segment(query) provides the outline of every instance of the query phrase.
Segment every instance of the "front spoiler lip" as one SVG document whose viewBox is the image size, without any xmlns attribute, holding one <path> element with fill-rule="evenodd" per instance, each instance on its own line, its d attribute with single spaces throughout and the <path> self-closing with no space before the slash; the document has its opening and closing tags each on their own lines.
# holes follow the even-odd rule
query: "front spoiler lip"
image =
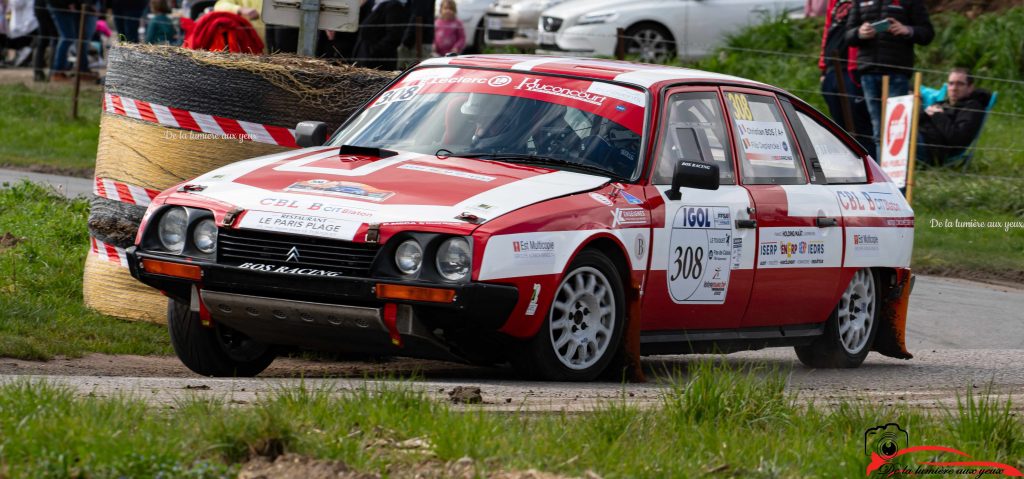
<svg viewBox="0 0 1024 479">
<path fill-rule="evenodd" d="M 236 294 L 340 305 L 378 307 L 386 303 L 408 304 L 416 308 L 450 312 L 451 314 L 471 318 L 474 326 L 494 330 L 500 329 L 508 318 L 518 301 L 518 290 L 515 286 L 475 282 L 456 284 L 400 281 L 382 278 L 370 278 L 307 276 L 250 270 L 208 262 L 191 262 L 179 257 L 139 251 L 136 246 L 127 249 L 130 273 L 136 279 L 177 299 L 188 302 L 194 282 L 185 279 L 148 273 L 140 268 L 142 258 L 196 265 L 202 268 L 201 288 Z M 376 297 L 375 287 L 379 284 L 398 284 L 412 286 L 453 289 L 456 293 L 453 303 L 442 303 L 406 300 L 381 300 Z"/>
</svg>

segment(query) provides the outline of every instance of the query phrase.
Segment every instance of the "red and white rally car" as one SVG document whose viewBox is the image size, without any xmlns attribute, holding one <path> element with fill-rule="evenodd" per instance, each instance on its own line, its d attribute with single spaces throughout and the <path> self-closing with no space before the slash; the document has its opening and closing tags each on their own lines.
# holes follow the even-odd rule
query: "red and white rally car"
<svg viewBox="0 0 1024 479">
<path fill-rule="evenodd" d="M 589 59 L 488 55 L 432 59 L 396 79 L 327 140 L 322 123 L 300 123 L 296 136 L 305 149 L 242 161 L 210 172 L 161 194 L 149 207 L 129 259 L 132 275 L 169 295 L 168 320 L 173 345 L 184 364 L 200 375 L 258 375 L 284 346 L 493 363 L 509 361 L 527 375 L 560 380 L 591 380 L 625 355 L 729 351 L 793 345 L 801 361 L 813 367 L 856 367 L 870 351 L 909 359 L 903 340 L 915 215 L 901 194 L 855 141 L 816 110 L 776 87 L 738 78 L 686 69 Z"/>
</svg>

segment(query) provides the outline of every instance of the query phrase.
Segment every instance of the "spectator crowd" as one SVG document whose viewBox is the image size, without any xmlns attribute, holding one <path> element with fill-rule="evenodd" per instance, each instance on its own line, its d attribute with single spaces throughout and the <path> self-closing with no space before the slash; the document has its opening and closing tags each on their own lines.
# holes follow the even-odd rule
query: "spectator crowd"
<svg viewBox="0 0 1024 479">
<path fill-rule="evenodd" d="M 103 50 L 112 36 L 118 41 L 176 45 L 184 43 L 186 47 L 219 49 L 238 44 L 248 46 L 240 51 L 297 53 L 299 28 L 265 24 L 263 20 L 263 0 L 0 0 L 0 60 L 16 66 L 33 66 L 35 81 L 68 81 L 74 74 L 86 79 L 95 78 L 94 68 L 102 65 Z M 935 35 L 924 0 L 807 0 L 805 15 L 825 17 L 818 67 L 821 71 L 821 92 L 833 119 L 853 135 L 876 160 L 880 157 L 878 141 L 882 130 L 882 77 L 888 77 L 888 96 L 909 94 L 916 45 L 929 45 Z M 461 53 L 466 45 L 466 30 L 459 20 L 456 0 L 360 0 L 356 32 L 319 31 L 316 54 L 321 57 L 340 59 L 366 67 L 392 70 L 406 67 L 427 56 Z M 978 134 L 994 96 L 976 86 L 971 71 L 959 67 L 949 73 L 943 100 L 920 111 L 918 161 L 941 166 L 964 152 Z M 80 34 L 84 40 L 81 55 L 76 46 Z M 224 42 L 223 28 L 234 37 Z"/>
<path fill-rule="evenodd" d="M 298 53 L 299 28 L 265 24 L 263 20 L 263 0 L 0 0 L 0 62 L 15 67 L 33 66 L 35 81 L 63 82 L 78 75 L 86 79 L 95 79 L 94 68 L 102 66 L 103 50 L 114 39 L 122 42 L 182 45 L 193 48 L 208 48 L 203 42 L 224 32 L 234 37 L 218 46 L 238 40 L 250 45 L 249 52 Z M 466 44 L 466 33 L 457 16 L 457 3 L 453 0 L 359 0 L 359 29 L 355 32 L 319 31 L 316 54 L 320 57 L 340 59 L 371 68 L 391 69 L 404 68 L 422 58 L 462 52 Z M 81 32 L 86 55 L 78 62 L 77 41 Z M 191 44 L 185 39 L 194 32 Z"/>
</svg>

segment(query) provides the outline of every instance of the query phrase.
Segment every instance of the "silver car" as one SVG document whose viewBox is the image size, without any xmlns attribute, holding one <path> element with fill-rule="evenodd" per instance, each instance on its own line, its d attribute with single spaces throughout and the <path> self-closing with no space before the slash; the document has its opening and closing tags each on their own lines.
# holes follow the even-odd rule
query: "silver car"
<svg viewBox="0 0 1024 479">
<path fill-rule="evenodd" d="M 505 46 L 523 49 L 532 49 L 537 47 L 538 32 L 537 27 L 541 12 L 546 9 L 562 3 L 567 0 L 497 0 L 487 11 L 485 15 L 485 43 L 490 46 L 504 47 Z"/>
</svg>

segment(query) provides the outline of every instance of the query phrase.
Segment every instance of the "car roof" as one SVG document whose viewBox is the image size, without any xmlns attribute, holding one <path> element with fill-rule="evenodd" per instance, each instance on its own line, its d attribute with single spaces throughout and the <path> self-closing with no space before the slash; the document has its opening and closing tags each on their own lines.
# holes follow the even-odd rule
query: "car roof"
<svg viewBox="0 0 1024 479">
<path fill-rule="evenodd" d="M 427 59 L 419 64 L 423 66 L 433 66 L 448 65 L 567 75 L 625 83 L 648 89 L 656 89 L 664 84 L 683 83 L 722 83 L 761 88 L 782 92 L 779 88 L 744 78 L 686 68 L 603 59 L 534 55 L 492 54 L 494 55 L 465 55 Z"/>
</svg>

